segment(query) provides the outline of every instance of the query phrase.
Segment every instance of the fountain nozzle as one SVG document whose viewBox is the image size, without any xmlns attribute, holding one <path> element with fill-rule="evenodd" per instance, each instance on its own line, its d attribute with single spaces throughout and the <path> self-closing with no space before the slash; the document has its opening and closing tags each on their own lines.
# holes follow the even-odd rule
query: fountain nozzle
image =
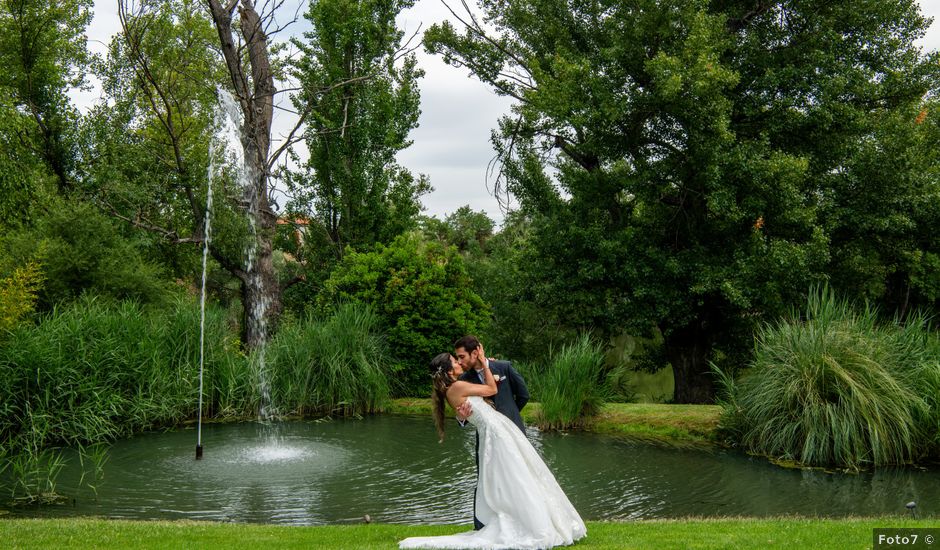
<svg viewBox="0 0 940 550">
<path fill-rule="evenodd" d="M 195 456 L 196 460 L 200 460 L 202 458 L 203 454 L 203 447 L 201 444 L 197 444 Z"/>
</svg>

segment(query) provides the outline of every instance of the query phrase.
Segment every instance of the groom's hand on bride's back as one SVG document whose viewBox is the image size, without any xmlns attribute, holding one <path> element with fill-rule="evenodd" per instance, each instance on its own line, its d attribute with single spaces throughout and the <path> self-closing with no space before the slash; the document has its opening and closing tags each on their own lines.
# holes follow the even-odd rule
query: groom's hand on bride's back
<svg viewBox="0 0 940 550">
<path fill-rule="evenodd" d="M 456 415 L 457 419 L 461 424 L 465 422 L 468 417 L 472 414 L 472 407 L 469 400 L 465 400 L 456 410 Z"/>
</svg>

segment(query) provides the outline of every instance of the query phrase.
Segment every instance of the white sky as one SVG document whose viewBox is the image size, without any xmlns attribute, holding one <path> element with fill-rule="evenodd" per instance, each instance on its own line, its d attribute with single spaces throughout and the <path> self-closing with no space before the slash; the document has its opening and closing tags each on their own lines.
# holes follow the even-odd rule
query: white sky
<svg viewBox="0 0 940 550">
<path fill-rule="evenodd" d="M 416 51 L 419 65 L 427 73 L 419 82 L 421 93 L 421 113 L 418 127 L 411 134 L 413 145 L 398 155 L 399 162 L 414 173 L 428 175 L 434 191 L 423 198 L 426 214 L 442 218 L 463 205 L 469 205 L 475 211 L 483 210 L 499 224 L 504 216 L 488 186 L 487 167 L 494 154 L 490 141 L 490 133 L 500 116 L 508 112 L 511 100 L 497 96 L 477 80 L 470 77 L 467 71 L 446 65 L 436 56 L 428 55 L 420 48 Z M 95 0 L 94 18 L 88 29 L 89 49 L 103 54 L 110 39 L 120 29 L 117 14 L 117 0 Z M 417 0 L 415 6 L 399 15 L 399 25 L 408 37 L 420 27 L 422 32 L 433 24 L 452 17 L 440 0 Z M 920 0 L 921 12 L 935 19 L 920 45 L 927 50 L 940 50 L 940 0 Z M 88 92 L 76 91 L 73 96 L 78 106 L 85 109 L 98 99 L 101 90 L 95 88 Z M 281 113 L 274 121 L 274 135 L 286 134 L 291 124 L 290 117 Z M 284 14 L 285 19 L 293 16 L 298 0 L 286 0 Z M 302 20 L 288 30 L 291 34 L 303 32 L 308 22 Z M 460 5 L 457 0 L 449 0 L 456 10 Z"/>
</svg>

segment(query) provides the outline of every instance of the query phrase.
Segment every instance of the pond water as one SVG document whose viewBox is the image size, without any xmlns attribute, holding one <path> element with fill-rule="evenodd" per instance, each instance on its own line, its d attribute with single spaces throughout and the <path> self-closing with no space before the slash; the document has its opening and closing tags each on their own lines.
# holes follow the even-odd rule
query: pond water
<svg viewBox="0 0 940 550">
<path fill-rule="evenodd" d="M 330 524 L 362 521 L 367 513 L 376 522 L 418 524 L 463 524 L 471 522 L 475 476 L 473 431 L 449 423 L 446 441 L 439 445 L 430 419 L 381 415 L 362 419 L 280 423 L 278 445 L 267 444 L 264 427 L 253 423 L 203 425 L 204 459 L 194 460 L 195 430 L 188 429 L 142 435 L 113 444 L 96 494 L 87 488 L 76 489 L 80 473 L 75 456 L 59 478 L 58 491 L 72 497 L 68 504 L 37 508 L 15 508 L 10 516 L 93 516 L 144 519 L 181 519 L 298 524 Z M 529 438 L 551 468 L 574 505 L 586 520 L 667 518 L 690 516 L 765 516 L 784 515 L 829 516 L 906 515 L 905 503 L 916 500 L 919 516 L 940 517 L 940 471 L 911 468 L 885 469 L 854 474 L 780 468 L 763 460 L 724 450 L 683 449 L 586 433 L 545 433 L 529 428 Z"/>
</svg>

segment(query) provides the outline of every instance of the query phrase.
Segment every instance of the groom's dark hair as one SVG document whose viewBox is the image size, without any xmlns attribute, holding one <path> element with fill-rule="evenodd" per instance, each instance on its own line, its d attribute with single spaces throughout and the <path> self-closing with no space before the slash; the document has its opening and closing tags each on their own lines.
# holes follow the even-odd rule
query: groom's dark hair
<svg viewBox="0 0 940 550">
<path fill-rule="evenodd" d="M 477 349 L 480 345 L 480 340 L 476 337 L 471 335 L 467 335 L 457 340 L 454 345 L 455 350 L 462 348 L 469 353 Z"/>
</svg>

